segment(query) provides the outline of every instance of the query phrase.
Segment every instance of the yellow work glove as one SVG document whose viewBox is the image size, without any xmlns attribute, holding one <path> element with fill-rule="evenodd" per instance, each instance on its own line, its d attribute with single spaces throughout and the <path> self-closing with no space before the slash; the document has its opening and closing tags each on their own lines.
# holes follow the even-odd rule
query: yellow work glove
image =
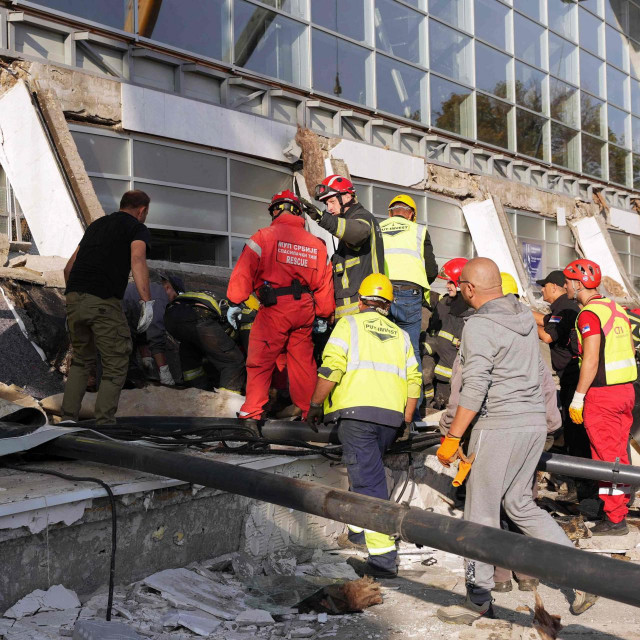
<svg viewBox="0 0 640 640">
<path fill-rule="evenodd" d="M 460 444 L 460 438 L 447 435 L 442 442 L 436 454 L 440 462 L 443 466 L 447 467 L 458 458 L 458 451 Z"/>
<path fill-rule="evenodd" d="M 584 402 L 585 394 L 575 391 L 572 401 L 569 408 L 569 414 L 572 421 L 577 424 L 583 424 L 584 420 L 583 416 Z"/>
<path fill-rule="evenodd" d="M 453 487 L 458 487 L 462 485 L 469 473 L 471 469 L 472 464 L 475 458 L 475 453 L 468 457 L 470 458 L 466 458 L 460 454 L 460 460 L 457 474 L 452 482 Z"/>
</svg>

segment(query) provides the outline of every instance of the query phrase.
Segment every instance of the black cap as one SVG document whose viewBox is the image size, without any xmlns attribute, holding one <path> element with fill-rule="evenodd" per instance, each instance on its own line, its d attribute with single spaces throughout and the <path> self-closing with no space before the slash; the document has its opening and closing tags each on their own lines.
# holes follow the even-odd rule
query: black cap
<svg viewBox="0 0 640 640">
<path fill-rule="evenodd" d="M 565 286 L 565 277 L 563 271 L 559 270 L 554 270 L 547 275 L 545 279 L 538 280 L 535 282 L 543 288 L 547 283 L 552 283 L 558 286 L 563 287 Z"/>
<path fill-rule="evenodd" d="M 181 277 L 167 272 L 161 272 L 160 276 L 164 280 L 168 281 L 178 295 L 185 292 L 185 287 L 184 282 Z"/>
</svg>

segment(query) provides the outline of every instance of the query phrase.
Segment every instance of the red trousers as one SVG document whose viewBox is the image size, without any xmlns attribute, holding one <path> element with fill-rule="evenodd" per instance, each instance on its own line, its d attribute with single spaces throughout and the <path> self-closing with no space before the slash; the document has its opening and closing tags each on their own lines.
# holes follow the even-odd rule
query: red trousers
<svg viewBox="0 0 640 640">
<path fill-rule="evenodd" d="M 286 354 L 286 363 L 289 379 L 289 390 L 293 403 L 301 409 L 305 418 L 309 408 L 309 403 L 315 387 L 317 376 L 317 370 L 313 355 L 313 345 L 311 335 L 312 327 L 315 316 L 314 303 L 310 295 L 304 294 L 300 300 L 294 300 L 292 296 L 280 296 L 276 305 L 268 307 L 261 307 L 251 328 L 246 366 L 247 367 L 246 400 L 241 410 L 241 417 L 259 419 L 268 400 L 268 394 L 276 362 L 284 350 Z"/>
<path fill-rule="evenodd" d="M 632 411 L 635 400 L 635 393 L 632 383 L 605 387 L 591 387 L 586 395 L 584 409 L 584 425 L 590 441 L 593 460 L 615 462 L 618 457 L 621 464 L 629 465 L 628 444 L 632 420 Z M 605 513 L 613 523 L 621 522 L 627 515 L 630 490 L 630 485 L 599 482 L 599 496 L 603 500 Z"/>
</svg>

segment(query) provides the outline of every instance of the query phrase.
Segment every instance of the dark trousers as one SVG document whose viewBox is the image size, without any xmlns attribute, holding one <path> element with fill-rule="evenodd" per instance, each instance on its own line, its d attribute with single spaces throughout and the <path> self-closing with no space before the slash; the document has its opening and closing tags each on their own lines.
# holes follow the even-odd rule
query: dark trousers
<svg viewBox="0 0 640 640">
<path fill-rule="evenodd" d="M 350 483 L 350 490 L 356 493 L 385 500 L 389 499 L 386 481 L 386 475 L 382 456 L 397 437 L 397 429 L 378 424 L 355 420 L 340 419 L 338 433 L 343 449 L 343 461 L 346 466 Z M 395 572 L 397 553 L 394 539 L 389 536 L 349 525 L 349 539 L 356 543 L 366 543 L 369 553 L 368 561 L 371 565 Z"/>
<path fill-rule="evenodd" d="M 246 372 L 243 357 L 235 342 L 225 332 L 217 317 L 207 309 L 181 303 L 172 305 L 166 309 L 164 320 L 166 330 L 180 343 L 179 351 L 184 382 L 189 386 L 207 390 L 210 386 L 203 364 L 204 359 L 208 359 L 219 373 L 219 387 L 234 392 L 241 393 L 246 380 Z"/>
</svg>

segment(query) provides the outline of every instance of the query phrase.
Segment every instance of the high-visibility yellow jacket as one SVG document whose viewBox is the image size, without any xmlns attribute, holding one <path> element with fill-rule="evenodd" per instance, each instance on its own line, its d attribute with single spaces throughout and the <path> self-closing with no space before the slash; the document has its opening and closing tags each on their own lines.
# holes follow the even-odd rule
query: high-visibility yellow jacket
<svg viewBox="0 0 640 640">
<path fill-rule="evenodd" d="M 404 281 L 416 284 L 424 289 L 429 291 L 429 284 L 425 268 L 425 262 L 424 247 L 427 228 L 399 216 L 392 216 L 380 223 L 384 246 L 385 274 L 393 281 Z"/>
<path fill-rule="evenodd" d="M 582 310 L 581 314 L 587 311 L 594 313 L 600 321 L 604 345 L 600 350 L 600 356 L 601 360 L 598 373 L 593 386 L 607 386 L 634 382 L 637 378 L 637 369 L 629 319 L 623 308 L 612 300 L 603 297 L 591 300 Z M 577 333 L 581 351 L 583 341 L 581 333 L 578 327 Z"/>
<path fill-rule="evenodd" d="M 172 304 L 178 303 L 197 304 L 205 307 L 219 316 L 221 316 L 221 313 L 219 304 L 215 297 L 211 293 L 203 291 L 199 292 L 191 291 L 187 291 L 177 296 Z"/>
<path fill-rule="evenodd" d="M 318 371 L 319 377 L 333 381 L 337 383 L 324 405 L 325 420 L 334 422 L 340 418 L 361 420 L 396 427 L 402 426 L 408 397 L 419 398 L 422 379 L 408 334 L 387 318 L 373 310 L 367 310 L 358 314 L 341 318 L 336 325 L 323 352 L 323 362 Z"/>
</svg>

